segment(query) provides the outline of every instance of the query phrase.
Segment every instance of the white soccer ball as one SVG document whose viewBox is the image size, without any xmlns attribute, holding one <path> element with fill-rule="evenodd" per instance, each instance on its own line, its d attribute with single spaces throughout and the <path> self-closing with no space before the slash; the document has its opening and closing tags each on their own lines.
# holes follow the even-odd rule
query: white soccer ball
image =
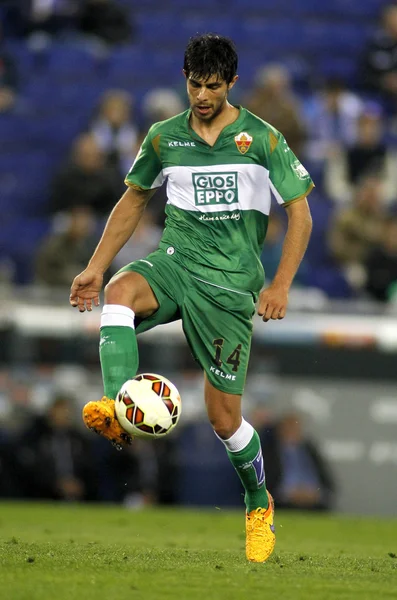
<svg viewBox="0 0 397 600">
<path fill-rule="evenodd" d="M 178 422 L 182 409 L 180 395 L 175 385 L 163 376 L 150 373 L 143 373 L 125 382 L 116 396 L 115 405 L 116 416 L 123 429 L 132 436 L 150 438 L 159 438 L 169 434 L 175 427 Z"/>
</svg>

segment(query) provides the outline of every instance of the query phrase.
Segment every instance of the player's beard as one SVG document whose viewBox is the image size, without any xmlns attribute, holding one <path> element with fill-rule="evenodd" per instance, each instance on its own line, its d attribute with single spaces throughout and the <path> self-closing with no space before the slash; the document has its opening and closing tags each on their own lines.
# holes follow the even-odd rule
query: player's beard
<svg viewBox="0 0 397 600">
<path fill-rule="evenodd" d="M 207 123 L 213 121 L 224 109 L 226 105 L 227 95 L 225 95 L 221 101 L 214 106 L 213 104 L 208 106 L 210 109 L 207 114 L 203 115 L 197 110 L 200 105 L 196 103 L 192 108 L 195 115 L 199 120 Z M 207 106 L 206 104 L 202 106 Z"/>
</svg>

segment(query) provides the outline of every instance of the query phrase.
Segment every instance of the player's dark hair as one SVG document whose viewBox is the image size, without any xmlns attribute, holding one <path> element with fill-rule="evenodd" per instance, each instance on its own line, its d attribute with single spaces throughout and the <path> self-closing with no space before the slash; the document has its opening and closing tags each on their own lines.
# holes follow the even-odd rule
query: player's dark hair
<svg viewBox="0 0 397 600">
<path fill-rule="evenodd" d="M 238 63 L 238 58 L 234 43 L 229 38 L 213 33 L 201 34 L 190 39 L 186 48 L 184 58 L 184 70 L 187 77 L 192 77 L 199 80 L 206 80 L 215 75 L 220 79 L 230 83 L 236 74 Z"/>
</svg>

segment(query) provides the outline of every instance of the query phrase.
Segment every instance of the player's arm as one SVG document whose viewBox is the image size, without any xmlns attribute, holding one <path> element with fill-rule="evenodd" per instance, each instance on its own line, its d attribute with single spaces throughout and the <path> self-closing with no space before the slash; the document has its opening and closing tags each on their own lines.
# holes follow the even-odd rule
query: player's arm
<svg viewBox="0 0 397 600">
<path fill-rule="evenodd" d="M 131 236 L 136 228 L 148 201 L 156 190 L 140 190 L 129 187 L 112 211 L 110 215 L 99 243 L 87 267 L 104 273 L 109 267 L 115 257 Z"/>
<path fill-rule="evenodd" d="M 263 317 L 263 321 L 267 322 L 270 319 L 283 319 L 286 313 L 288 301 L 288 293 L 296 273 L 304 255 L 310 238 L 312 227 L 312 220 L 308 203 L 306 197 L 297 201 L 285 205 L 288 217 L 288 226 L 283 245 L 282 254 L 276 274 L 272 282 L 269 287 L 261 292 L 259 299 L 258 314 Z"/>
<path fill-rule="evenodd" d="M 129 187 L 112 211 L 107 222 L 101 238 L 86 269 L 75 278 L 71 286 L 70 303 L 73 307 L 78 307 L 80 312 L 92 309 L 92 301 L 97 307 L 99 304 L 99 293 L 102 287 L 103 276 L 115 257 L 134 232 L 148 201 L 156 189 L 142 190 Z"/>
</svg>

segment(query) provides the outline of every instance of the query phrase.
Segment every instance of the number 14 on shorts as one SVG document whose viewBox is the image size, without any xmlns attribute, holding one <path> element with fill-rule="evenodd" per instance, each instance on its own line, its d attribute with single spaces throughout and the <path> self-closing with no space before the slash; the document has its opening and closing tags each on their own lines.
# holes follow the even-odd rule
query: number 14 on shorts
<svg viewBox="0 0 397 600">
<path fill-rule="evenodd" d="M 224 342 L 224 338 L 217 338 L 213 340 L 213 344 L 215 347 L 215 355 L 214 359 L 215 363 L 218 367 L 221 367 L 224 361 L 227 364 L 232 364 L 232 372 L 237 372 L 240 364 L 241 343 L 240 345 L 239 343 L 226 359 L 225 361 L 222 360 L 222 354 Z"/>
</svg>

